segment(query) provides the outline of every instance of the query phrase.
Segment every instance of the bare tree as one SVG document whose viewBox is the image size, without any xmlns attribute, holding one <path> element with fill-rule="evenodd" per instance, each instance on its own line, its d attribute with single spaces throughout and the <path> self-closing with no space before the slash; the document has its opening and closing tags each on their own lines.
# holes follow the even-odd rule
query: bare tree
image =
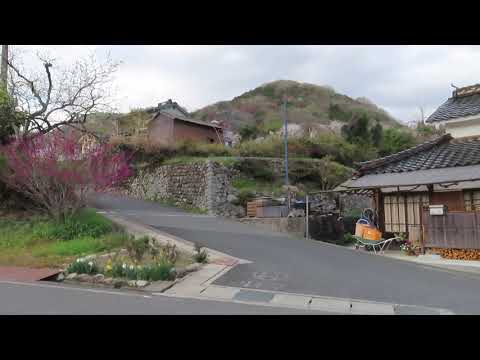
<svg viewBox="0 0 480 360">
<path fill-rule="evenodd" d="M 98 63 L 93 53 L 92 54 L 86 58 L 78 60 L 72 65 L 68 67 L 57 65 L 55 59 L 44 57 L 37 55 L 42 65 L 43 70 L 39 73 L 27 72 L 22 65 L 20 60 L 12 56 L 8 59 L 9 73 L 9 91 L 15 101 L 16 107 L 23 114 L 21 125 L 15 129 L 17 137 L 26 137 L 34 133 L 44 134 L 63 126 L 69 126 L 86 132 L 85 124 L 88 116 L 96 112 L 108 112 L 112 110 L 111 103 L 110 85 L 114 74 L 120 64 L 112 61 L 109 56 L 104 63 Z"/>
</svg>

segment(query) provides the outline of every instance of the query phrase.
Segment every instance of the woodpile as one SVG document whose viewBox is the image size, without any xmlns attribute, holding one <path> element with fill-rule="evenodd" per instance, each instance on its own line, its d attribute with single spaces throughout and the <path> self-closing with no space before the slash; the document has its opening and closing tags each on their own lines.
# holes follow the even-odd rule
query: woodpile
<svg viewBox="0 0 480 360">
<path fill-rule="evenodd" d="M 443 258 L 449 259 L 464 260 L 480 260 L 480 249 L 461 249 L 441 248 L 431 248 L 430 251 L 431 252 L 439 254 Z"/>
</svg>

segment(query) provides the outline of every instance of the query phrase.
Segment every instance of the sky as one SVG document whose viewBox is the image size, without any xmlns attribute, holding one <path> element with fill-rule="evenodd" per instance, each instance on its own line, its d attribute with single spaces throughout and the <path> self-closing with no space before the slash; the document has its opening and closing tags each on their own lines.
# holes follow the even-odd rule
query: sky
<svg viewBox="0 0 480 360">
<path fill-rule="evenodd" d="M 121 45 L 93 46 L 89 45 L 19 46 L 12 45 L 13 52 L 18 50 L 26 67 L 42 67 L 36 57 L 36 53 L 48 54 L 57 60 L 67 64 L 93 53 L 100 61 L 108 55 L 114 60 L 121 62 L 113 83 L 118 110 L 124 112 L 133 108 L 153 106 L 170 98 L 191 111 L 219 101 L 229 100 L 264 83 L 276 80 L 292 80 L 314 84 L 331 86 L 338 92 L 354 98 L 366 97 L 404 123 L 420 119 L 420 107 L 429 115 L 451 95 L 453 89 L 450 84 L 460 87 L 480 83 L 480 46 L 391 46 L 379 45 L 375 46 L 277 45 L 236 45 L 232 46 L 152 45 Z"/>
</svg>

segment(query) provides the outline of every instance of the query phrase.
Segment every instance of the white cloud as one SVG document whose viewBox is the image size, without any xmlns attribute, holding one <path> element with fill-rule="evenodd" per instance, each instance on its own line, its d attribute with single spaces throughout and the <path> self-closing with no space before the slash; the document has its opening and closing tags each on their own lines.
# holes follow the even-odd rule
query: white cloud
<svg viewBox="0 0 480 360">
<path fill-rule="evenodd" d="M 33 53 L 47 50 L 56 58 L 68 63 L 93 51 L 99 58 L 110 52 L 112 58 L 123 62 L 117 74 L 115 84 L 118 89 L 118 99 L 122 112 L 135 107 L 152 106 L 171 97 L 191 111 L 220 100 L 228 100 L 265 82 L 281 79 L 288 79 L 331 86 L 338 91 L 354 98 L 365 96 L 401 120 L 411 121 L 418 115 L 418 106 L 423 106 L 428 114 L 445 101 L 451 93 L 450 83 L 461 86 L 477 83 L 480 76 L 480 46 L 259 46 L 202 46 L 188 45 L 168 46 L 13 46 L 28 51 L 24 55 L 26 65 L 34 66 Z"/>
</svg>

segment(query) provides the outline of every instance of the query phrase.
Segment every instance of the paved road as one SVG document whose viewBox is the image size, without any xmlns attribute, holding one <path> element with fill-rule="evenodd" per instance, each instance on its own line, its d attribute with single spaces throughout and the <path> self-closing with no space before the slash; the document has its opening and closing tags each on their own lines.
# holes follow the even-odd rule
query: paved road
<svg viewBox="0 0 480 360">
<path fill-rule="evenodd" d="M 438 269 L 352 250 L 320 242 L 294 238 L 281 234 L 261 230 L 242 224 L 209 216 L 192 215 L 173 208 L 165 207 L 155 203 L 131 199 L 114 195 L 102 195 L 96 197 L 93 203 L 96 207 L 111 210 L 190 241 L 195 241 L 228 254 L 254 262 L 240 265 L 215 281 L 216 285 L 222 285 L 338 297 L 343 297 L 449 309 L 455 313 L 480 314 L 480 277 L 470 274 Z"/>
<path fill-rule="evenodd" d="M 293 315 L 322 314 L 319 312 L 305 311 L 283 308 L 279 308 L 213 301 L 172 298 L 160 296 L 146 296 L 141 294 L 122 291 L 80 288 L 73 286 L 62 286 L 40 283 L 12 283 L 0 281 L 0 315 L 128 315 L 260 315 L 264 314 L 273 315 Z"/>
</svg>

